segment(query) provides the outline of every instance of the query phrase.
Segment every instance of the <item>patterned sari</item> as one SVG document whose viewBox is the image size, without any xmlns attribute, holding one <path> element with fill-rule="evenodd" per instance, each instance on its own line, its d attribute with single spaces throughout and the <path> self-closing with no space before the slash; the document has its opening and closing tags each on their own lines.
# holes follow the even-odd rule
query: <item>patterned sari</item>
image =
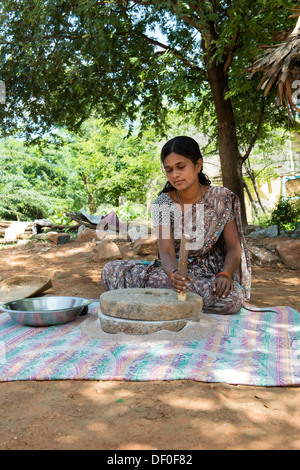
<svg viewBox="0 0 300 470">
<path fill-rule="evenodd" d="M 242 227 L 239 198 L 227 188 L 216 186 L 210 186 L 202 198 L 190 207 L 187 212 L 182 213 L 168 193 L 161 193 L 154 202 L 152 213 L 154 226 L 169 226 L 174 240 L 175 253 L 178 258 L 180 245 L 180 235 L 186 227 L 187 220 L 192 237 L 191 248 L 188 252 L 188 274 L 194 281 L 188 286 L 188 290 L 202 296 L 204 305 L 203 310 L 208 313 L 230 314 L 239 312 L 245 301 L 250 298 L 251 271 L 250 260 Z M 163 270 L 159 259 L 150 263 L 139 261 L 124 261 L 113 261 L 106 264 L 102 272 L 102 283 L 107 290 L 135 287 L 145 287 L 173 289 L 170 280 Z M 241 245 L 241 261 L 240 265 L 232 277 L 233 281 L 231 291 L 226 298 L 216 298 L 212 289 L 212 283 L 217 273 L 223 269 L 226 253 L 226 248 L 223 235 L 224 226 L 235 218 Z M 200 228 L 203 233 L 198 237 Z M 201 217 L 201 224 L 199 224 L 199 213 Z"/>
</svg>

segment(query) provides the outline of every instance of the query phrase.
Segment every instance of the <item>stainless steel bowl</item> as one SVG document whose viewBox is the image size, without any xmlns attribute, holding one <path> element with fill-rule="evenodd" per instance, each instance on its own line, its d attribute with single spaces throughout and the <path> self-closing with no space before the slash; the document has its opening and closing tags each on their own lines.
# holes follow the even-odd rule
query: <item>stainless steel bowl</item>
<svg viewBox="0 0 300 470">
<path fill-rule="evenodd" d="M 8 313 L 13 320 L 20 324 L 28 326 L 48 326 L 66 323 L 75 320 L 80 315 L 84 308 L 93 301 L 78 297 L 60 296 L 48 296 L 46 297 L 40 297 L 23 299 L 9 302 L 0 306 L 0 310 Z"/>
</svg>

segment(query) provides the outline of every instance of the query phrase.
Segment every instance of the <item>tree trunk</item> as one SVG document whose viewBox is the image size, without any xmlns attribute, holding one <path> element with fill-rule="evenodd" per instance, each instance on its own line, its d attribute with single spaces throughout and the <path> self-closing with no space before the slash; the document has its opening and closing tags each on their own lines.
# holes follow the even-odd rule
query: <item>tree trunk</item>
<svg viewBox="0 0 300 470">
<path fill-rule="evenodd" d="M 250 164 L 249 161 L 247 166 L 246 164 L 246 168 L 247 174 L 249 177 L 252 183 L 257 200 L 258 203 L 264 214 L 266 211 L 261 201 L 258 188 L 256 183 L 256 179 L 254 171 L 250 168 Z"/>
<path fill-rule="evenodd" d="M 230 98 L 225 101 L 225 94 L 228 90 L 227 77 L 224 73 L 222 64 L 218 65 L 212 64 L 207 64 L 208 79 L 210 84 L 213 96 L 216 112 L 218 124 L 218 144 L 221 167 L 223 185 L 234 192 L 240 198 L 242 221 L 243 225 L 247 225 L 247 221 L 244 194 L 242 171 L 242 158 L 239 150 L 235 123 L 232 103 Z"/>
<path fill-rule="evenodd" d="M 94 214 L 95 213 L 97 208 L 95 203 L 94 196 L 94 195 L 91 188 L 90 189 L 89 178 L 87 174 L 84 174 L 84 182 L 87 190 L 88 198 L 88 205 L 90 213 L 90 214 Z"/>
</svg>

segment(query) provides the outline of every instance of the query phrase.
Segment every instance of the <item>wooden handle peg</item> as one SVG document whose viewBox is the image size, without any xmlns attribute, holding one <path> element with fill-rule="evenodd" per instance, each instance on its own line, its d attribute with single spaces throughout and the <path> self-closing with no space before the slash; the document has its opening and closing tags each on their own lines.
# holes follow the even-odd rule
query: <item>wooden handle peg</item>
<svg viewBox="0 0 300 470">
<path fill-rule="evenodd" d="M 186 277 L 187 275 L 187 269 L 188 255 L 187 244 L 191 239 L 190 235 L 184 234 L 182 236 L 180 247 L 179 255 L 178 272 L 182 277 Z M 178 300 L 181 301 L 185 301 L 186 299 L 186 290 L 183 291 L 178 293 Z"/>
</svg>

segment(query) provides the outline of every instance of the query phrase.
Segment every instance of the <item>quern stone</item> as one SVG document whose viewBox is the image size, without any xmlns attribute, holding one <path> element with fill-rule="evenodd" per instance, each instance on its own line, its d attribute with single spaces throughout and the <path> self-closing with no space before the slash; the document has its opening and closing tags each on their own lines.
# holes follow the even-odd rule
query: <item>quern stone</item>
<svg viewBox="0 0 300 470">
<path fill-rule="evenodd" d="M 188 318 L 197 316 L 202 311 L 203 301 L 201 296 L 187 291 L 186 301 L 182 302 L 178 301 L 176 292 L 170 289 L 133 288 L 107 291 L 100 296 L 100 309 L 103 314 L 114 317 L 132 320 L 153 321 L 167 321 Z"/>
<path fill-rule="evenodd" d="M 162 330 L 179 331 L 190 321 L 197 322 L 203 306 L 203 302 L 202 298 L 196 294 L 188 292 L 185 302 L 178 302 L 177 293 L 168 289 L 134 288 L 130 289 L 122 289 L 114 290 L 103 293 L 100 297 L 100 309 L 99 313 L 102 330 L 108 333 L 149 334 Z"/>
<path fill-rule="evenodd" d="M 190 318 L 174 320 L 164 321 L 152 321 L 130 320 L 107 316 L 101 312 L 99 312 L 100 321 L 101 327 L 104 332 L 114 334 L 121 333 L 137 335 L 142 335 L 154 333 L 158 331 L 164 330 L 175 331 L 175 332 L 179 331 L 190 321 L 199 321 L 199 315 Z"/>
</svg>

